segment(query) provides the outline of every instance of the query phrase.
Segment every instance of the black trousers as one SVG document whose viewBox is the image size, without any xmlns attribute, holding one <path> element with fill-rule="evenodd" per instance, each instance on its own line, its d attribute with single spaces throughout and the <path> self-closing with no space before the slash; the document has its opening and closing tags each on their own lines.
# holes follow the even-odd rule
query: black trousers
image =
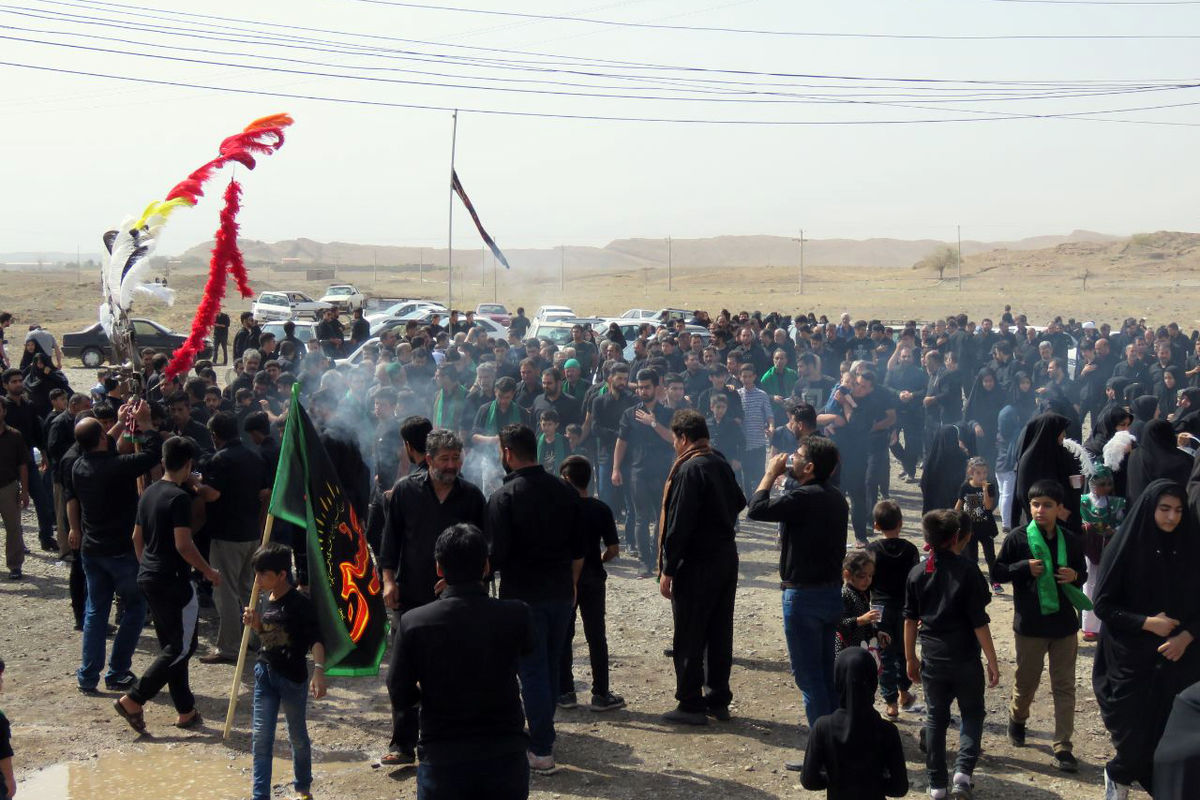
<svg viewBox="0 0 1200 800">
<path fill-rule="evenodd" d="M 589 575 L 586 571 L 581 575 L 578 585 L 576 609 L 582 620 L 584 633 L 588 649 L 592 677 L 591 694 L 604 697 L 609 691 L 609 659 L 605 620 L 606 598 L 606 576 Z M 567 645 L 563 651 L 560 674 L 560 693 L 573 692 L 573 641 L 576 629 L 575 618 L 573 615 Z"/>
<path fill-rule="evenodd" d="M 389 751 L 413 754 L 417 744 L 419 732 L 419 706 L 405 707 L 398 705 L 394 697 L 391 698 L 392 733 L 389 743 Z M 389 662 L 389 675 L 399 669 L 399 655 L 400 649 L 393 640 L 391 655 Z M 400 618 L 403 611 L 392 612 L 392 626 L 393 638 L 399 629 Z"/>
<path fill-rule="evenodd" d="M 167 686 L 175 709 L 181 716 L 195 709 L 195 699 L 189 685 L 188 668 L 190 658 L 196 649 L 198 641 L 198 599 L 190 581 L 180 579 L 176 584 L 163 584 L 139 581 L 139 587 L 147 599 L 161 651 L 129 692 L 129 697 L 142 706 Z"/>
<path fill-rule="evenodd" d="M 917 466 L 921 459 L 924 446 L 923 431 L 923 421 L 921 417 L 916 415 L 897 415 L 896 434 L 896 443 L 891 445 L 891 453 L 899 461 L 905 474 L 915 477 Z"/>
<path fill-rule="evenodd" d="M 229 362 L 229 348 L 227 338 L 213 338 L 212 347 L 213 365 L 227 365 Z M 218 352 L 221 353 L 220 360 L 216 360 Z"/>
<path fill-rule="evenodd" d="M 728 706 L 733 697 L 729 684 L 732 661 L 735 599 L 738 575 L 737 551 L 730 548 L 730 552 L 704 561 L 686 560 L 674 577 L 672 607 L 674 623 L 673 645 L 676 680 L 676 698 L 683 711 L 698 712 Z M 705 697 L 702 689 L 706 683 L 710 693 Z M 704 672 L 707 655 L 707 678 Z"/>
<path fill-rule="evenodd" d="M 868 539 L 873 503 L 868 490 L 869 461 L 866 454 L 861 452 L 852 454 L 842 450 L 842 480 L 840 488 L 847 496 L 850 506 L 852 526 L 856 540 L 861 542 Z"/>
</svg>

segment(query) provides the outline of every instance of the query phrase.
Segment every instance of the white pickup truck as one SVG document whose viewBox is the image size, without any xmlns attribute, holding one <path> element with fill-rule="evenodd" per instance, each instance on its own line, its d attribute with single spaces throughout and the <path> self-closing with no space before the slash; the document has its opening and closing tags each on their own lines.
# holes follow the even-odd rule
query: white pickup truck
<svg viewBox="0 0 1200 800">
<path fill-rule="evenodd" d="M 320 298 L 321 302 L 327 303 L 345 313 L 364 307 L 366 303 L 366 296 L 352 285 L 335 285 L 327 287 L 324 295 Z"/>
<path fill-rule="evenodd" d="M 297 318 L 319 319 L 325 309 L 332 307 L 329 303 L 314 300 L 304 293 L 296 291 L 273 291 L 261 293 L 253 305 L 251 310 L 257 321 L 287 320 Z"/>
</svg>

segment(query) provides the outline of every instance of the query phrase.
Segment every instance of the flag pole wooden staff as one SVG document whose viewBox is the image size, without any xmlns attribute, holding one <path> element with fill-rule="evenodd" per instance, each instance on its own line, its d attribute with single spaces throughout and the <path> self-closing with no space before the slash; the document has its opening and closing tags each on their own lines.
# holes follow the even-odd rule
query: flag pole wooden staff
<svg viewBox="0 0 1200 800">
<path fill-rule="evenodd" d="M 230 736 L 238 702 L 241 679 L 243 674 L 252 630 L 249 625 L 244 625 L 230 696 L 222 739 L 227 741 Z M 261 545 L 265 545 L 270 541 L 275 517 L 268 513 L 266 517 L 261 541 Z M 253 609 L 257 606 L 260 593 L 259 583 L 256 575 L 252 588 L 249 603 L 249 608 Z"/>
</svg>

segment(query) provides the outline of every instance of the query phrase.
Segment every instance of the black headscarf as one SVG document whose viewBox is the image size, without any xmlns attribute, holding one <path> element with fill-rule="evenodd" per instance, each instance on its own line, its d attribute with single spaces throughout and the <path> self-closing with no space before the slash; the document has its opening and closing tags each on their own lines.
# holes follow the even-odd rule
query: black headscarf
<svg viewBox="0 0 1200 800">
<path fill-rule="evenodd" d="M 1161 419 L 1153 419 L 1146 424 L 1128 461 L 1128 479 L 1126 496 L 1130 502 L 1136 500 L 1147 486 L 1154 481 L 1161 478 L 1182 484 L 1187 482 L 1193 466 L 1193 458 L 1178 448 L 1175 434 L 1170 423 Z"/>
<path fill-rule="evenodd" d="M 1036 395 L 1029 373 L 1024 371 L 1017 371 L 1012 377 L 1010 390 L 1011 394 L 1010 404 L 1015 407 L 1024 421 L 1028 421 L 1035 414 L 1036 404 Z M 1022 380 L 1030 381 L 1029 390 L 1022 391 L 1020 387 Z"/>
<path fill-rule="evenodd" d="M 1178 412 L 1172 426 L 1176 432 L 1185 432 L 1200 436 L 1200 388 L 1190 387 L 1182 390 L 1180 399 L 1187 398 L 1188 406 Z"/>
<path fill-rule="evenodd" d="M 1173 696 L 1200 678 L 1200 648 L 1190 645 L 1181 659 L 1172 663 L 1156 651 L 1165 639 L 1142 629 L 1144 618 L 1163 612 L 1180 622 L 1180 628 L 1200 634 L 1200 596 L 1190 567 L 1200 555 L 1194 503 L 1190 512 L 1183 484 L 1157 479 L 1139 496 L 1103 554 L 1093 599 L 1096 613 L 1105 625 L 1093 666 L 1093 686 L 1101 713 L 1116 745 L 1141 764 L 1149 761 L 1165 726 Z M 1168 494 L 1185 501 L 1183 518 L 1170 534 L 1159 529 L 1153 517 L 1161 497 Z"/>
<path fill-rule="evenodd" d="M 1183 384 L 1183 372 L 1178 366 L 1170 365 L 1163 370 L 1164 375 L 1168 373 L 1173 375 L 1175 384 L 1174 388 L 1167 388 L 1165 381 L 1161 381 L 1153 388 L 1153 393 L 1158 399 L 1158 406 L 1160 417 L 1165 418 L 1176 411 L 1179 391 Z"/>
<path fill-rule="evenodd" d="M 1091 435 L 1083 445 L 1094 458 L 1102 458 L 1104 447 L 1117 431 L 1117 426 L 1125 420 L 1132 420 L 1132 414 L 1122 406 L 1113 405 L 1106 408 L 1096 420 Z"/>
<path fill-rule="evenodd" d="M 868 651 L 859 646 L 843 649 L 835 661 L 835 685 L 840 701 L 840 708 L 834 712 L 832 724 L 834 742 L 857 749 L 871 745 L 874 739 L 874 723 L 881 720 L 874 706 L 874 697 L 878 684 L 878 668 L 874 659 Z"/>
<path fill-rule="evenodd" d="M 1142 395 L 1137 397 L 1131 402 L 1130 409 L 1134 417 L 1134 421 L 1129 429 L 1131 434 L 1140 441 L 1143 428 L 1150 420 L 1154 419 L 1158 406 L 1158 400 L 1152 395 Z"/>
<path fill-rule="evenodd" d="M 1053 413 L 1062 416 L 1068 420 L 1066 436 L 1076 441 L 1082 441 L 1082 422 L 1072 402 L 1059 387 L 1049 384 L 1038 406 L 1043 413 Z"/>
<path fill-rule="evenodd" d="M 1126 387 L 1131 383 L 1130 379 L 1122 377 L 1110 377 L 1105 384 L 1106 391 L 1110 389 L 1114 390 L 1114 402 L 1122 402 L 1124 399 L 1124 394 Z"/>
<path fill-rule="evenodd" d="M 1028 490 L 1039 480 L 1053 480 L 1061 485 L 1066 495 L 1065 505 L 1072 512 L 1070 518 L 1062 526 L 1073 531 L 1079 531 L 1079 509 L 1082 490 L 1073 488 L 1070 484 L 1070 476 L 1081 473 L 1080 466 L 1075 458 L 1060 445 L 1059 438 L 1068 431 L 1070 420 L 1060 414 L 1046 413 L 1033 418 L 1026 426 L 1021 436 L 1019 447 L 1020 454 L 1017 465 L 1011 519 L 1022 526 L 1028 523 Z"/>
<path fill-rule="evenodd" d="M 953 508 L 958 498 L 958 493 L 966 474 L 967 455 L 959 445 L 959 429 L 952 425 L 944 425 L 937 430 L 930 448 L 919 483 L 922 494 L 922 513 L 937 509 Z"/>
<path fill-rule="evenodd" d="M 990 465 L 995 463 L 995 444 L 998 425 L 999 413 L 1006 403 L 1004 392 L 1000 389 L 995 371 L 988 367 L 984 367 L 978 373 L 968 395 L 963 416 L 964 420 L 974 421 L 983 429 L 984 435 L 977 445 L 977 451 L 987 459 Z M 989 375 L 993 381 L 993 387 L 990 391 L 983 387 L 983 381 Z"/>
</svg>

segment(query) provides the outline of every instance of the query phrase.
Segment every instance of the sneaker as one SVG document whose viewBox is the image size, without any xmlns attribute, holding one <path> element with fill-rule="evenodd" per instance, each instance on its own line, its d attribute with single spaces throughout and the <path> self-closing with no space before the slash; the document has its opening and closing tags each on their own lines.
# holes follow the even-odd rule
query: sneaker
<svg viewBox="0 0 1200 800">
<path fill-rule="evenodd" d="M 784 765 L 786 771 L 802 772 L 803 768 L 803 761 L 786 761 Z"/>
<path fill-rule="evenodd" d="M 944 800 L 947 796 L 947 789 L 943 788 L 931 788 L 929 790 L 929 796 L 935 800 Z"/>
<path fill-rule="evenodd" d="M 552 755 L 544 756 L 538 756 L 527 750 L 527 757 L 530 769 L 534 774 L 546 776 L 555 774 L 559 769 L 556 764 Z"/>
<path fill-rule="evenodd" d="M 380 758 L 381 765 L 401 769 L 415 767 L 416 763 L 415 751 L 411 749 L 407 749 L 395 744 L 391 749 Z"/>
<path fill-rule="evenodd" d="M 1073 773 L 1078 772 L 1078 762 L 1071 751 L 1059 751 L 1054 753 L 1052 762 L 1055 767 L 1062 772 Z"/>
<path fill-rule="evenodd" d="M 602 695 L 593 694 L 591 698 L 590 710 L 594 712 L 601 712 L 615 710 L 625 707 L 626 703 L 625 699 L 621 696 L 609 692 Z"/>
<path fill-rule="evenodd" d="M 1002 595 L 1004 592 L 1002 585 L 998 583 L 992 583 L 992 591 L 994 595 Z"/>
<path fill-rule="evenodd" d="M 114 691 L 119 691 L 124 692 L 131 688 L 137 681 L 137 677 L 131 672 L 126 672 L 125 674 L 111 678 L 105 678 L 105 684 L 107 690 Z"/>
<path fill-rule="evenodd" d="M 577 696 L 575 692 L 565 692 L 560 694 L 557 700 L 557 707 L 564 709 L 572 709 L 576 708 L 578 704 L 577 700 Z"/>
<path fill-rule="evenodd" d="M 9 579 L 13 581 L 18 581 L 23 579 L 23 573 L 21 569 L 11 569 L 9 572 Z"/>
<path fill-rule="evenodd" d="M 952 787 L 948 796 L 953 800 L 972 800 L 973 794 L 973 785 L 971 780 L 971 776 L 963 773 L 957 773 L 953 776 Z"/>
<path fill-rule="evenodd" d="M 1106 768 L 1104 772 L 1105 794 L 1105 800 L 1128 800 L 1131 786 L 1120 784 L 1111 779 Z"/>
<path fill-rule="evenodd" d="M 695 726 L 705 726 L 709 724 L 708 715 L 703 712 L 694 712 L 685 710 L 677 706 L 676 708 L 663 714 L 661 718 L 664 722 L 675 724 L 681 724 Z"/>
<path fill-rule="evenodd" d="M 208 665 L 221 664 L 236 664 L 237 660 L 235 657 L 227 656 L 218 652 L 213 652 L 197 658 L 200 663 Z"/>
<path fill-rule="evenodd" d="M 1083 641 L 1089 643 L 1094 643 L 1098 641 L 1099 637 L 1097 633 L 1091 632 L 1083 632 L 1082 637 Z"/>
<path fill-rule="evenodd" d="M 1010 718 L 1007 731 L 1009 741 L 1015 747 L 1026 747 L 1026 728 L 1025 723 L 1016 721 Z"/>
<path fill-rule="evenodd" d="M 78 684 L 77 688 L 80 693 L 86 696 L 93 697 L 100 696 L 97 687 L 86 687 Z"/>
</svg>

